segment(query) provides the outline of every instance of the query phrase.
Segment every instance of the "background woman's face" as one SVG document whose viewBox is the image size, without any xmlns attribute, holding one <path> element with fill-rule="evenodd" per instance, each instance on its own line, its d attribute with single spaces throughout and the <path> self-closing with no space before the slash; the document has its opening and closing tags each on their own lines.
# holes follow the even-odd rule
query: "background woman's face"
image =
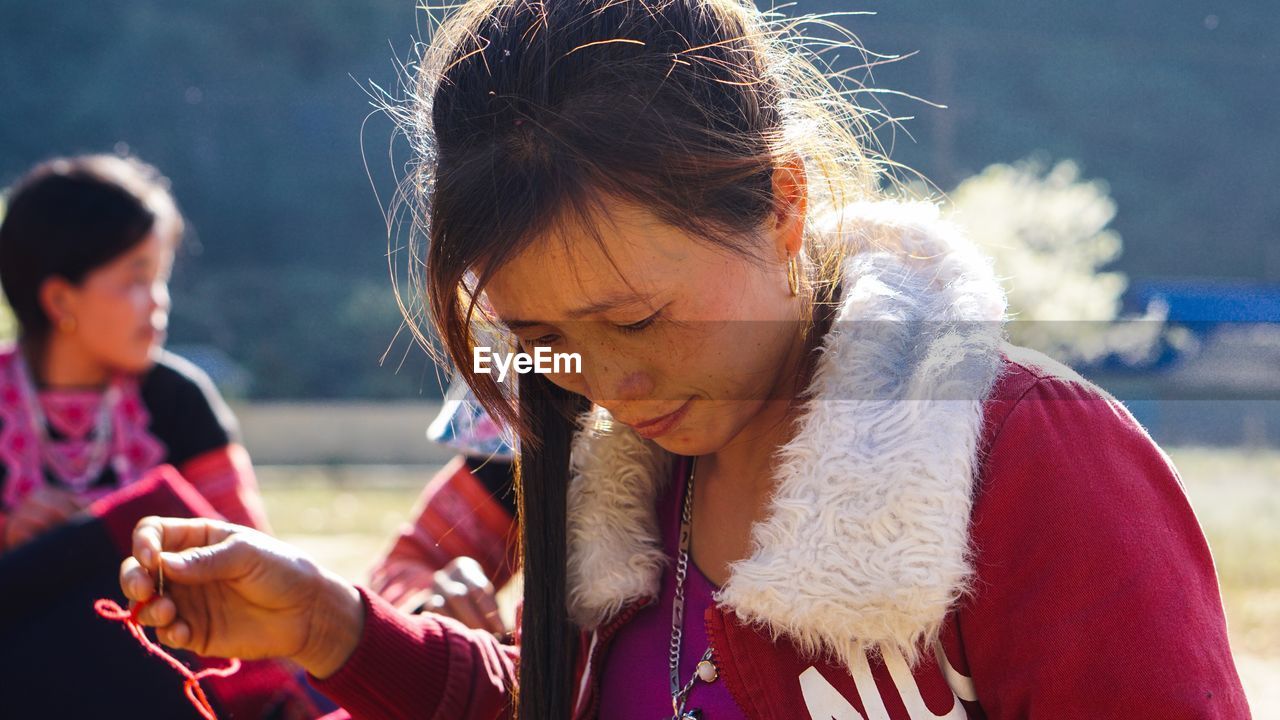
<svg viewBox="0 0 1280 720">
<path fill-rule="evenodd" d="M 525 352 L 541 347 L 582 356 L 581 374 L 550 374 L 547 379 L 609 410 L 614 418 L 672 452 L 699 456 L 726 446 L 783 384 L 784 366 L 800 340 L 799 305 L 790 295 L 785 274 L 785 254 L 765 228 L 755 240 L 756 257 L 748 257 L 695 238 L 636 207 L 615 202 L 608 204 L 597 226 L 601 244 L 581 227 L 560 227 L 556 236 L 540 239 L 494 274 L 485 290 L 490 307 L 518 338 Z"/>
<path fill-rule="evenodd" d="M 75 340 L 94 361 L 113 371 L 140 372 L 150 367 L 155 352 L 164 343 L 170 305 L 168 282 L 174 258 L 173 244 L 153 232 L 133 249 L 89 273 L 70 294 L 69 310 L 76 321 Z"/>
</svg>

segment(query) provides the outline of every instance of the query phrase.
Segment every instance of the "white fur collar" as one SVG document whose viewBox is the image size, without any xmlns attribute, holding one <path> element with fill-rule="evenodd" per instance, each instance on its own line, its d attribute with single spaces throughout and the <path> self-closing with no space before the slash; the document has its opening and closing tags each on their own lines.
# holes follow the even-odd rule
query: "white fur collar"
<svg viewBox="0 0 1280 720">
<path fill-rule="evenodd" d="M 752 529 L 752 554 L 736 564 L 716 600 L 743 621 L 791 638 L 805 652 L 850 662 L 868 650 L 897 649 L 910 659 L 935 638 L 950 606 L 966 591 L 970 576 L 968 529 L 976 452 L 982 426 L 982 406 L 999 372 L 1005 298 L 985 258 L 929 205 L 885 202 L 853 205 L 824 225 L 855 246 L 846 264 L 842 305 L 824 345 L 796 437 L 780 449 L 770 515 Z M 655 503 L 670 474 L 672 456 L 618 423 L 605 433 L 592 429 L 608 422 L 607 411 L 596 409 L 574 441 L 569 507 L 569 586 L 571 615 L 583 628 L 596 628 L 630 601 L 656 595 L 666 559 L 660 543 Z"/>
</svg>

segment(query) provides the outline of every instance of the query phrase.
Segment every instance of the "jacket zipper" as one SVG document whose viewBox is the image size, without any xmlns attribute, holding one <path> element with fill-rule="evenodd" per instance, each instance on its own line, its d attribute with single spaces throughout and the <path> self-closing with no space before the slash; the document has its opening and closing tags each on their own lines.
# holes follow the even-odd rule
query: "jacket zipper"
<svg viewBox="0 0 1280 720">
<path fill-rule="evenodd" d="M 753 713 L 749 712 L 739 692 L 735 692 L 738 688 L 730 684 L 727 675 L 722 671 L 726 668 L 725 659 L 717 648 L 715 630 L 711 621 L 713 615 L 717 617 L 719 626 L 724 638 L 727 639 L 731 631 L 727 614 L 720 610 L 718 604 L 708 608 L 704 623 L 709 647 L 712 653 L 712 659 L 716 668 L 719 681 L 724 683 L 727 693 L 744 717 L 749 718 L 756 717 Z"/>
</svg>

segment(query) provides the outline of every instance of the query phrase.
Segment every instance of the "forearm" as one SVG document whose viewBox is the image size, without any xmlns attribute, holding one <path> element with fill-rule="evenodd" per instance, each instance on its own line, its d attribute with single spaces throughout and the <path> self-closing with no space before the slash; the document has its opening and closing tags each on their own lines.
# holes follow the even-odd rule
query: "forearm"
<svg viewBox="0 0 1280 720">
<path fill-rule="evenodd" d="M 398 719 L 444 717 L 466 720 L 491 720 L 502 716 L 509 704 L 508 690 L 514 685 L 517 665 L 517 649 L 501 644 L 488 633 L 472 630 L 455 621 L 432 614 L 413 616 L 402 613 L 370 591 L 359 590 L 364 621 L 359 642 L 338 669 L 322 679 L 312 672 L 311 683 L 346 709 L 355 718 Z"/>
</svg>

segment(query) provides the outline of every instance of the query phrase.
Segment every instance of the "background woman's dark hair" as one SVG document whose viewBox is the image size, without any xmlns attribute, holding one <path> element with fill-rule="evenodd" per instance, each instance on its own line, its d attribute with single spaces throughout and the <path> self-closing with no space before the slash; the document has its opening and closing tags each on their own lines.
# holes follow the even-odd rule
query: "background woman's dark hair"
<svg viewBox="0 0 1280 720">
<path fill-rule="evenodd" d="M 474 0 L 459 7 L 439 25 L 422 59 L 410 103 L 387 108 L 401 123 L 419 158 L 396 203 L 414 209 L 408 278 L 415 292 L 397 295 L 410 326 L 428 347 L 433 347 L 422 316 L 428 316 L 447 358 L 458 368 L 469 368 L 474 347 L 502 332 L 478 299 L 492 272 L 539 238 L 553 239 L 566 221 L 598 233 L 595 224 L 604 198 L 628 202 L 706 242 L 771 263 L 761 252 L 760 232 L 775 207 L 773 173 L 784 161 L 801 160 L 808 178 L 811 216 L 877 195 L 883 167 L 869 123 L 877 114 L 857 106 L 819 70 L 820 54 L 838 48 L 861 52 L 850 36 L 811 52 L 797 30 L 805 22 L 840 28 L 822 18 L 766 17 L 744 0 Z M 525 585 L 518 713 L 527 718 L 569 718 L 578 634 L 566 607 L 566 506 L 570 443 L 587 403 L 535 374 L 518 378 L 518 389 L 462 371 L 486 410 L 516 430 L 520 443 L 517 485 Z M 804 257 L 806 302 L 828 308 L 846 248 L 826 241 L 838 222 L 824 233 L 808 222 Z"/>
<path fill-rule="evenodd" d="M 153 167 L 131 158 L 108 155 L 91 155 L 48 160 L 34 167 L 9 189 L 0 232 L 0 284 L 18 321 L 24 341 L 43 343 L 52 327 L 39 299 L 39 289 L 49 277 L 61 277 L 77 285 L 93 270 L 104 265 L 140 244 L 154 230 L 167 234 L 176 243 L 182 233 L 183 222 L 169 191 L 168 181 Z"/>
</svg>

